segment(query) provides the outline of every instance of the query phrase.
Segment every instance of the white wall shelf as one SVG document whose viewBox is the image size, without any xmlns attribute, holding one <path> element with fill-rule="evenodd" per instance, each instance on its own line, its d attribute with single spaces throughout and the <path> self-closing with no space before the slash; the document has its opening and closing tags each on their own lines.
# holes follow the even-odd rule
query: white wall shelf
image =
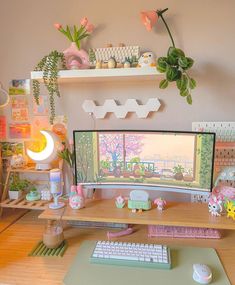
<svg viewBox="0 0 235 285">
<path fill-rule="evenodd" d="M 88 81 L 90 82 L 95 81 L 122 80 L 156 80 L 157 76 L 161 75 L 156 69 L 155 67 L 148 67 L 144 68 L 127 68 L 105 69 L 96 69 L 74 70 L 61 70 L 59 73 L 59 82 L 65 82 L 78 81 L 83 82 Z M 31 79 L 36 79 L 42 82 L 43 78 L 43 72 L 37 71 L 32 71 L 31 74 Z"/>
</svg>

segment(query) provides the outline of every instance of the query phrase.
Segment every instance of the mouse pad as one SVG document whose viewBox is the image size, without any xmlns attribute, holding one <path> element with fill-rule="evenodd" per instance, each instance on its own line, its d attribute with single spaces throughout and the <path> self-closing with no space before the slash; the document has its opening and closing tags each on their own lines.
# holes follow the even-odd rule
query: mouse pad
<svg viewBox="0 0 235 285">
<path fill-rule="evenodd" d="M 201 263 L 206 264 L 211 268 L 213 276 L 211 284 L 216 285 L 231 285 L 215 250 L 210 248 L 181 247 L 171 246 L 172 269 L 167 270 L 136 267 L 130 267 L 111 265 L 91 264 L 89 259 L 95 245 L 95 241 L 85 241 L 81 246 L 63 281 L 65 285 L 121 285 L 142 285 L 147 283 L 149 284 L 180 285 L 194 285 L 199 284 L 192 279 L 193 269 L 193 263 Z"/>
</svg>

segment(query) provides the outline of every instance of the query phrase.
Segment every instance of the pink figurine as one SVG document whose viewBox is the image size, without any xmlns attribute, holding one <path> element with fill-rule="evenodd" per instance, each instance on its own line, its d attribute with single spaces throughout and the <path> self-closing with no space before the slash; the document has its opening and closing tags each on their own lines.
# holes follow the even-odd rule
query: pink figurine
<svg viewBox="0 0 235 285">
<path fill-rule="evenodd" d="M 162 211 L 163 210 L 164 210 L 166 205 L 166 201 L 164 199 L 160 198 L 156 198 L 154 201 L 154 204 L 157 205 L 157 209 Z"/>
<path fill-rule="evenodd" d="M 222 203 L 223 203 L 221 197 L 217 196 L 211 195 L 208 205 L 209 211 L 210 212 L 212 216 L 221 216 L 222 210 L 223 212 Z"/>
<path fill-rule="evenodd" d="M 73 192 L 71 192 L 71 196 L 69 198 L 69 204 L 72 209 L 80 209 L 84 207 L 85 205 L 85 200 L 82 189 L 82 186 L 80 184 L 76 187 L 77 186 L 73 187 Z"/>
</svg>

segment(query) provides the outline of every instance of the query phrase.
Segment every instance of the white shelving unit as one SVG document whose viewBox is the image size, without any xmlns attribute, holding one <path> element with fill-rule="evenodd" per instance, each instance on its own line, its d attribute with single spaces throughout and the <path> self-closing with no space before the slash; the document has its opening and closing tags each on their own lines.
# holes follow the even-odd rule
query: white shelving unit
<svg viewBox="0 0 235 285">
<path fill-rule="evenodd" d="M 59 82 L 67 82 L 75 81 L 87 82 L 97 81 L 120 80 L 156 80 L 156 77 L 162 75 L 156 69 L 156 67 L 147 67 L 143 68 L 126 68 L 104 69 L 95 69 L 73 70 L 61 70 L 59 73 Z M 37 71 L 32 71 L 31 74 L 31 79 L 36 79 L 42 82 L 43 78 L 43 72 Z"/>
</svg>

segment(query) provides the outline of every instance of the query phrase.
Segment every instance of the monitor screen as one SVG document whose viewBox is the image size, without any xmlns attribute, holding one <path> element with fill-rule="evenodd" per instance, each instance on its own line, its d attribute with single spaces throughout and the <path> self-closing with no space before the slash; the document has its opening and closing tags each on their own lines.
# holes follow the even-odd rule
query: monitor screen
<svg viewBox="0 0 235 285">
<path fill-rule="evenodd" d="M 109 131 L 103 131 L 74 131 L 75 170 L 77 182 L 92 188 L 121 188 L 125 187 L 130 188 L 135 188 L 182 192 L 194 191 L 205 192 L 210 192 L 212 188 L 215 133 L 184 132 L 174 131 Z"/>
</svg>

